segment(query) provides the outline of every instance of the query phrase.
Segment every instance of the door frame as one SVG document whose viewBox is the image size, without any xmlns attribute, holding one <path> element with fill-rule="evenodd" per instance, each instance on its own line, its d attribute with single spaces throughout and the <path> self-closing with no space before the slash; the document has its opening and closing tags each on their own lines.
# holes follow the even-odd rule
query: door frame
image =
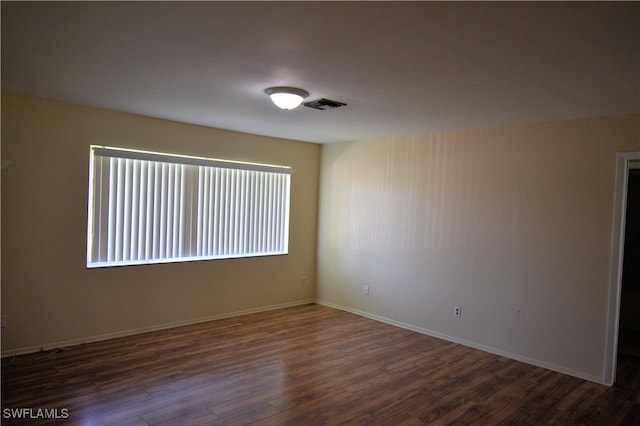
<svg viewBox="0 0 640 426">
<path fill-rule="evenodd" d="M 611 251 L 610 275 L 608 297 L 607 327 L 605 337 L 604 369 L 603 374 L 603 383 L 611 387 L 615 381 L 617 358 L 622 280 L 624 253 L 624 237 L 625 231 L 628 181 L 629 171 L 632 161 L 640 161 L 640 152 L 617 152 L 613 223 Z"/>
</svg>

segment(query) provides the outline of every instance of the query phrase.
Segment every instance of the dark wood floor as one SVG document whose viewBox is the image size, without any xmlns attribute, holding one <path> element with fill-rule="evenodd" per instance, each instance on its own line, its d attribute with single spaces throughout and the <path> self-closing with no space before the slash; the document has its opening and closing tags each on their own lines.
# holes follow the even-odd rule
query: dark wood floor
<svg viewBox="0 0 640 426">
<path fill-rule="evenodd" d="M 24 422 L 2 418 L 2 424 L 153 425 L 243 425 L 326 425 L 347 424 L 380 425 L 456 424 L 605 425 L 640 424 L 640 364 L 636 358 L 620 356 L 617 384 L 611 388 L 514 361 L 322 306 L 308 305 L 233 318 L 2 360 L 2 416 L 6 417 L 7 409 L 32 408 L 35 416 L 38 408 L 57 408 L 60 416 L 68 410 L 68 419 Z"/>
</svg>

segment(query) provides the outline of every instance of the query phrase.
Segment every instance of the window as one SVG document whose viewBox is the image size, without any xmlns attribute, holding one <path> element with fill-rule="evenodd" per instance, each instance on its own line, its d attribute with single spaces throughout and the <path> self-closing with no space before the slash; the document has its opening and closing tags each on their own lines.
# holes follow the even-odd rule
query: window
<svg viewBox="0 0 640 426">
<path fill-rule="evenodd" d="M 291 169 L 287 167 L 238 162 L 93 146 L 90 152 L 90 174 L 87 243 L 87 267 L 97 267 L 285 254 L 288 250 L 290 179 Z"/>
</svg>

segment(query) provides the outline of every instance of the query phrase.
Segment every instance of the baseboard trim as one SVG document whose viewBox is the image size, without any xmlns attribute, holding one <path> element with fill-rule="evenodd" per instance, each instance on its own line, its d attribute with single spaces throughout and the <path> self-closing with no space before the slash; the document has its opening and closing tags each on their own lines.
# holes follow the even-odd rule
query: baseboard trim
<svg viewBox="0 0 640 426">
<path fill-rule="evenodd" d="M 328 307 L 348 312 L 377 321 L 385 323 L 458 344 L 546 369 L 600 384 L 611 386 L 604 381 L 604 377 L 600 377 L 560 366 L 470 341 L 406 323 L 326 301 L 315 299 L 307 299 L 297 301 L 248 309 L 221 314 L 211 315 L 190 320 L 180 321 L 145 327 L 81 338 L 55 342 L 39 345 L 6 350 L 2 351 L 1 358 L 16 356 L 55 349 L 70 347 L 78 345 L 151 332 L 233 317 L 315 303 Z"/>
<path fill-rule="evenodd" d="M 50 350 L 69 347 L 123 337 L 179 327 L 211 321 L 256 313 L 304 305 L 316 303 L 314 299 L 306 299 L 297 301 L 248 309 L 221 314 L 212 315 L 189 320 L 180 321 L 133 329 L 74 339 L 47 343 L 42 345 L 23 347 L 14 349 L 2 350 L 1 358 L 16 356 Z"/>
<path fill-rule="evenodd" d="M 610 386 L 605 382 L 603 377 L 593 375 L 560 366 L 528 357 L 477 343 L 463 339 L 458 338 L 431 330 L 398 321 L 344 306 L 321 300 L 315 300 L 316 304 L 348 312 L 374 320 L 392 325 L 451 342 L 483 351 L 489 353 L 553 371 L 589 381 L 599 384 Z"/>
</svg>

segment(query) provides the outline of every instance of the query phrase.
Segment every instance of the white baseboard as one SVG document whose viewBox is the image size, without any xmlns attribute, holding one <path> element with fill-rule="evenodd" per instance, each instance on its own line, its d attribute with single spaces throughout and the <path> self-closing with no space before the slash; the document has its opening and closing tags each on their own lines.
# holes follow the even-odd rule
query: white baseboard
<svg viewBox="0 0 640 426">
<path fill-rule="evenodd" d="M 497 355 L 553 371 L 582 379 L 600 384 L 607 385 L 602 377 L 589 374 L 517 354 L 451 336 L 431 330 L 398 321 L 379 316 L 355 309 L 316 299 L 315 303 L 332 308 L 338 309 L 381 322 L 396 326 L 430 336 Z"/>
<path fill-rule="evenodd" d="M 314 303 L 348 312 L 371 319 L 465 346 L 557 372 L 600 384 L 607 385 L 602 377 L 589 374 L 509 352 L 455 337 L 413 325 L 379 316 L 355 309 L 321 300 L 308 299 L 298 301 L 249 309 L 227 313 L 208 316 L 195 319 L 162 324 L 94 336 L 49 343 L 42 345 L 18 348 L 2 351 L 1 358 L 54 349 L 68 347 L 111 339 L 195 324 L 210 321 L 261 312 L 280 309 Z"/>
<path fill-rule="evenodd" d="M 208 316 L 195 319 L 168 323 L 127 330 L 87 337 L 62 341 L 52 342 L 41 345 L 25 347 L 7 350 L 2 350 L 1 358 L 21 355 L 54 349 L 70 347 L 78 345 L 134 335 L 184 326 L 221 319 L 256 313 L 315 303 L 315 299 L 307 299 L 298 301 L 261 307 L 227 313 Z"/>
</svg>

